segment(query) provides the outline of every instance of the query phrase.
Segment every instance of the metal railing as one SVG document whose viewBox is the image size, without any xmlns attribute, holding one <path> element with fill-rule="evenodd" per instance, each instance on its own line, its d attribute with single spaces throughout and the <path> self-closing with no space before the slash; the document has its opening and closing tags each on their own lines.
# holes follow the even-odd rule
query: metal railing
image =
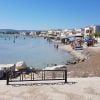
<svg viewBox="0 0 100 100">
<path fill-rule="evenodd" d="M 6 84 L 9 85 L 11 81 L 12 82 L 16 82 L 31 81 L 42 81 L 57 80 L 65 80 L 65 83 L 67 83 L 67 70 L 35 70 L 33 71 L 32 71 L 28 73 L 24 71 L 11 71 L 13 72 L 9 71 L 8 70 L 6 77 L 7 75 L 7 78 L 6 81 L 7 79 Z"/>
</svg>

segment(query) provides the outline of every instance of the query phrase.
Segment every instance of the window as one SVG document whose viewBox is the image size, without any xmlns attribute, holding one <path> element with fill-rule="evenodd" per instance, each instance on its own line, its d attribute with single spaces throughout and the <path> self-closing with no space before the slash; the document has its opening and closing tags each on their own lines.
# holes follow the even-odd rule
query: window
<svg viewBox="0 0 100 100">
<path fill-rule="evenodd" d="M 89 30 L 86 30 L 86 33 L 89 33 Z"/>
</svg>

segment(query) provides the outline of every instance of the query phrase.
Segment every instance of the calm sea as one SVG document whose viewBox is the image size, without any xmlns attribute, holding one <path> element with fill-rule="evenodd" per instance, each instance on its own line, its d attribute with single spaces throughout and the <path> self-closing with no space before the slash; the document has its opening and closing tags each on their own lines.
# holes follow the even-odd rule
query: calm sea
<svg viewBox="0 0 100 100">
<path fill-rule="evenodd" d="M 15 38 L 15 42 L 14 39 L 14 35 L 4 35 L 0 34 L 0 64 L 15 63 L 19 61 L 25 61 L 28 66 L 31 66 L 37 68 L 43 68 L 47 66 L 47 64 L 61 64 L 66 63 L 66 61 L 70 59 L 72 56 L 68 53 L 62 50 L 54 48 L 54 44 L 53 42 L 49 42 L 45 39 L 40 37 L 34 38 L 28 37 L 24 37 L 26 38 L 19 36 L 21 37 Z"/>
</svg>

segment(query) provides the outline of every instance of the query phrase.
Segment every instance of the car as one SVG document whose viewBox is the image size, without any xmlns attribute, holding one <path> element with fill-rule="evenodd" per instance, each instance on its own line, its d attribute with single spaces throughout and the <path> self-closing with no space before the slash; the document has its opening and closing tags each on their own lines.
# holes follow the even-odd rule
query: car
<svg viewBox="0 0 100 100">
<path fill-rule="evenodd" d="M 75 46 L 74 49 L 77 50 L 83 50 L 83 46 Z"/>
<path fill-rule="evenodd" d="M 84 41 L 85 42 L 87 43 L 87 46 L 93 46 L 94 43 L 98 43 L 96 42 L 98 41 L 93 38 L 87 37 L 89 38 L 85 38 Z"/>
</svg>

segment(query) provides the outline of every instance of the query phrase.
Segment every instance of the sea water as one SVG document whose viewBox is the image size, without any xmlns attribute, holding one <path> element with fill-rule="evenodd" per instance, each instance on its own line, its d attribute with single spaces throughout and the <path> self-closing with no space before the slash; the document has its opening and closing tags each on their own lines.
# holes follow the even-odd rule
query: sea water
<svg viewBox="0 0 100 100">
<path fill-rule="evenodd" d="M 13 35 L 8 35 L 0 34 L 0 64 L 2 64 L 15 63 L 19 61 L 23 61 L 29 66 L 36 68 L 43 68 L 50 65 L 51 64 L 63 64 L 67 62 L 67 60 L 68 60 L 72 57 L 69 53 L 59 49 L 55 48 L 54 47 L 55 43 L 51 42 L 49 42 L 45 39 L 41 37 L 37 37 L 33 38 L 28 36 L 21 36 L 17 38 Z"/>
</svg>

